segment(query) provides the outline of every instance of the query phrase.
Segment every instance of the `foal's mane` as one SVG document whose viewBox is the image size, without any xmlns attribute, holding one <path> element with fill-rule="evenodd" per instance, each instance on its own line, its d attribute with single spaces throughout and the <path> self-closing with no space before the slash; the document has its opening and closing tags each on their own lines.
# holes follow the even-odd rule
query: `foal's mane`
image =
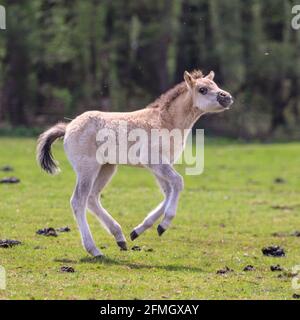
<svg viewBox="0 0 300 320">
<path fill-rule="evenodd" d="M 176 98 L 182 94 L 187 91 L 187 87 L 185 81 L 183 81 L 167 91 L 160 96 L 153 102 L 148 105 L 147 108 L 156 108 L 167 109 L 170 105 Z M 198 79 L 203 77 L 203 73 L 199 70 L 195 70 L 190 73 L 194 79 Z"/>
</svg>

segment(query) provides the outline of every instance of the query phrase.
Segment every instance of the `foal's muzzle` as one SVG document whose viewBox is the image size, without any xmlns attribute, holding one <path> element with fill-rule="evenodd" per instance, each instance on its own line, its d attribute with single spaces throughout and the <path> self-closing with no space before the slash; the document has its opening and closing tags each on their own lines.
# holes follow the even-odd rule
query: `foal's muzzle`
<svg viewBox="0 0 300 320">
<path fill-rule="evenodd" d="M 217 100 L 222 107 L 227 108 L 231 105 L 232 105 L 233 101 L 233 99 L 231 95 L 221 91 L 217 94 Z"/>
</svg>

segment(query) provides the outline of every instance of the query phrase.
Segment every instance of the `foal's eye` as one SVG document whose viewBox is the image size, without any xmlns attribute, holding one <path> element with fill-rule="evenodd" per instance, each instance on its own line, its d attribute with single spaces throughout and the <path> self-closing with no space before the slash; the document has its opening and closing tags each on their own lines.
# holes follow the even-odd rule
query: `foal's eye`
<svg viewBox="0 0 300 320">
<path fill-rule="evenodd" d="M 207 94 L 208 90 L 206 87 L 201 87 L 199 90 L 200 93 L 204 95 Z"/>
</svg>

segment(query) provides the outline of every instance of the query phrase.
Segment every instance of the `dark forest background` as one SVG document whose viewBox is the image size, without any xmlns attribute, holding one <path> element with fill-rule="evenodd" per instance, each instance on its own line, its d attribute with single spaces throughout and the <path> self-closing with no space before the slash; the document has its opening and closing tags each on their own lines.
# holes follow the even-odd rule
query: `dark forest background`
<svg viewBox="0 0 300 320">
<path fill-rule="evenodd" d="M 211 134 L 250 139 L 254 138 L 265 139 L 275 138 L 295 139 L 300 137 L 300 32 L 291 28 L 292 6 L 298 1 L 280 0 L 173 0 L 117 0 L 113 1 L 103 0 L 80 1 L 76 0 L 29 0 L 21 1 L 7 0 L 0 3 L 6 7 L 7 17 L 7 31 L 0 30 L 0 128 L 14 127 L 44 127 L 66 117 L 71 118 L 84 111 L 94 109 L 114 111 L 128 111 L 143 107 L 169 88 L 182 80 L 184 70 L 200 68 L 205 72 L 216 71 L 216 82 L 234 95 L 236 103 L 231 111 L 221 115 L 206 116 L 197 124 Z"/>
</svg>

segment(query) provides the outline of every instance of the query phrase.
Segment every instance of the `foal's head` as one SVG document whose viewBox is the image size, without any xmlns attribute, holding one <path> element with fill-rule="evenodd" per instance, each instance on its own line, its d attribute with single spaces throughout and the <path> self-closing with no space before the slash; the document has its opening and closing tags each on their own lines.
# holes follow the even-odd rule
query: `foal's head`
<svg viewBox="0 0 300 320">
<path fill-rule="evenodd" d="M 233 104 L 233 99 L 231 95 L 227 92 L 219 88 L 213 80 L 215 75 L 212 70 L 206 77 L 202 76 L 201 72 L 197 72 L 188 73 L 186 70 L 183 76 L 189 91 L 192 96 L 193 102 L 193 106 L 197 108 L 206 113 L 210 113 L 221 112 L 228 109 Z"/>
</svg>

